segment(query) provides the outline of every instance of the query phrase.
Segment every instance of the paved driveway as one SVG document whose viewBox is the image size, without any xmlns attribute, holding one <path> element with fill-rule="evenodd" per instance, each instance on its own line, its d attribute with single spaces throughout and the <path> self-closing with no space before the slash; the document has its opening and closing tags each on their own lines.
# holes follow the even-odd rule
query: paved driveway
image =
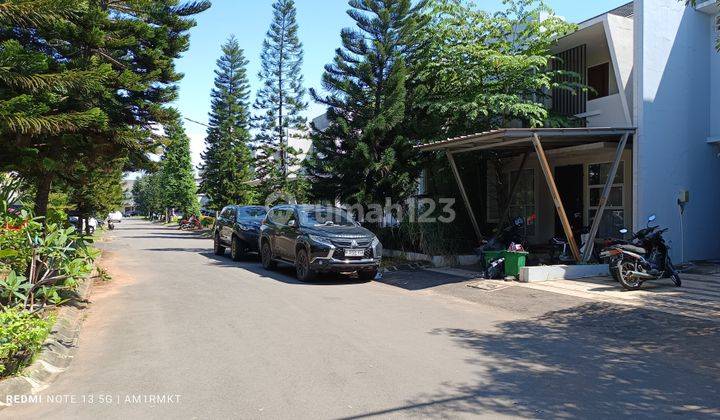
<svg viewBox="0 0 720 420">
<path fill-rule="evenodd" d="M 0 417 L 23 419 L 56 418 L 107 419 L 178 418 L 245 418 L 480 417 L 556 418 L 560 417 L 653 418 L 684 414 L 698 417 L 719 413 L 720 367 L 716 353 L 720 343 L 719 325 L 690 318 L 592 302 L 584 299 L 517 287 L 493 291 L 470 290 L 466 295 L 450 287 L 453 279 L 426 272 L 399 272 L 386 277 L 385 282 L 358 283 L 350 279 L 327 279 L 313 284 L 298 283 L 289 268 L 267 273 L 254 261 L 235 262 L 212 255 L 211 240 L 141 221 L 125 221 L 113 232 L 105 246 L 113 281 L 96 287 L 76 358 L 55 384 L 39 394 L 43 402 L 16 406 L 0 412 Z"/>
</svg>

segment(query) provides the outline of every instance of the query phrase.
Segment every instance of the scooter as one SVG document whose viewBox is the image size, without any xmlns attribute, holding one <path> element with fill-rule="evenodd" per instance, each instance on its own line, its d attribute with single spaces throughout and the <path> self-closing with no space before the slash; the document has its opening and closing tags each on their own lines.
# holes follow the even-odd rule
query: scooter
<svg viewBox="0 0 720 420">
<path fill-rule="evenodd" d="M 681 287 L 682 283 L 678 272 L 672 263 L 669 253 L 670 248 L 665 241 L 662 235 L 670 229 L 661 229 L 657 226 L 650 226 L 656 219 L 656 215 L 651 215 L 648 220 L 646 227 L 635 234 L 631 243 L 614 245 L 603 250 L 600 254 L 601 258 L 607 258 L 610 262 L 610 270 L 613 276 L 627 290 L 639 290 L 646 281 L 668 278 L 672 279 L 676 287 Z M 627 232 L 625 228 L 620 233 Z"/>
</svg>

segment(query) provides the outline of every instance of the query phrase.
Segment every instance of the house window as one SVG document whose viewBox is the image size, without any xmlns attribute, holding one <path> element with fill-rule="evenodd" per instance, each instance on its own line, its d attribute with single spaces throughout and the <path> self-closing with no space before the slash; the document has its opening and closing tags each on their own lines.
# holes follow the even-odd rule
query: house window
<svg viewBox="0 0 720 420">
<path fill-rule="evenodd" d="M 521 217 L 527 220 L 536 219 L 531 216 L 536 215 L 536 205 L 535 182 L 534 170 L 530 169 L 526 169 L 521 172 L 512 202 L 510 204 L 508 215 L 509 221 Z M 487 182 L 487 223 L 499 223 L 501 210 L 498 205 L 498 198 L 497 189 L 499 184 L 494 171 L 488 171 Z M 519 172 L 517 171 L 502 174 L 502 185 L 507 195 L 513 181 Z M 535 236 L 535 228 L 534 223 L 530 222 L 530 226 L 528 226 L 527 236 Z"/>
<path fill-rule="evenodd" d="M 516 189 L 509 208 L 509 216 L 511 220 L 521 217 L 528 221 L 536 219 L 536 205 L 535 183 L 534 170 L 528 169 L 521 172 Z M 535 236 L 535 223 L 529 222 L 526 232 L 528 236 Z M 518 173 L 517 171 L 512 171 L 510 180 L 514 180 Z"/>
<path fill-rule="evenodd" d="M 588 68 L 588 86 L 593 89 L 589 93 L 589 100 L 605 97 L 609 95 L 609 80 L 610 76 L 609 69 L 609 62 Z"/>
<path fill-rule="evenodd" d="M 486 200 L 486 208 L 487 214 L 486 218 L 488 223 L 498 223 L 500 216 L 498 189 L 499 182 L 495 171 L 488 169 L 487 173 Z M 503 185 L 507 184 L 503 180 Z M 506 178 L 504 175 L 503 178 Z"/>
<path fill-rule="evenodd" d="M 625 199 L 624 188 L 624 162 L 621 161 L 609 195 L 608 200 L 598 232 L 598 237 L 617 237 L 619 230 L 625 227 L 625 208 L 624 203 Z M 589 219 L 591 224 L 597 213 L 601 196 L 606 182 L 608 178 L 612 163 L 601 163 L 588 165 L 589 210 Z"/>
</svg>

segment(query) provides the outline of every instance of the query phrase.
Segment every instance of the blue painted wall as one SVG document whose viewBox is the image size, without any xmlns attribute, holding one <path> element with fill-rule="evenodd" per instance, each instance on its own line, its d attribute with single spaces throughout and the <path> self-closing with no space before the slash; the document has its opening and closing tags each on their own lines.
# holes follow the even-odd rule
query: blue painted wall
<svg viewBox="0 0 720 420">
<path fill-rule="evenodd" d="M 717 30 L 714 21 L 715 17 L 712 17 L 712 19 L 709 31 L 711 39 L 710 53 L 711 57 L 711 113 L 714 109 L 715 114 L 711 114 L 711 137 L 716 138 L 720 138 L 720 115 L 718 115 L 720 108 L 720 54 L 715 50 L 717 38 L 720 37 L 720 31 Z M 716 152 L 720 152 L 720 149 L 716 149 Z"/>
<path fill-rule="evenodd" d="M 684 252 L 685 260 L 720 258 L 720 160 L 716 157 L 717 151 L 705 142 L 720 120 L 720 108 L 711 106 L 717 99 L 711 92 L 717 93 L 719 72 L 710 68 L 719 62 L 712 51 L 711 16 L 686 7 L 676 0 L 636 0 L 635 32 L 636 36 L 636 83 L 635 108 L 639 132 L 635 143 L 636 175 L 636 226 L 644 222 L 649 214 L 656 213 L 660 224 L 671 229 L 667 237 L 672 243 L 674 260 L 681 260 L 681 225 L 677 199 L 680 190 L 690 190 L 691 198 L 684 217 L 685 231 Z"/>
</svg>

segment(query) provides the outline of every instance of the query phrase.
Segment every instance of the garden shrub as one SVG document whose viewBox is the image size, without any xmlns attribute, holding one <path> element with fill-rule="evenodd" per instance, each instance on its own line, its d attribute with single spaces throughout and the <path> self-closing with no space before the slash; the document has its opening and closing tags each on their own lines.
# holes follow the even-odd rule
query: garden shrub
<svg viewBox="0 0 720 420">
<path fill-rule="evenodd" d="M 216 219 L 213 217 L 205 216 L 201 216 L 201 217 L 200 221 L 203 228 L 208 228 L 214 226 Z"/>
<path fill-rule="evenodd" d="M 39 350 L 47 337 L 54 322 L 53 317 L 43 318 L 37 315 L 18 308 L 9 308 L 0 312 L 0 377 L 12 375 L 22 369 L 32 360 L 32 356 Z"/>
<path fill-rule="evenodd" d="M 40 308 L 49 303 L 55 305 L 64 303 L 67 292 L 74 290 L 78 280 L 90 274 L 93 268 L 93 263 L 100 252 L 90 247 L 90 242 L 78 234 L 73 227 L 66 228 L 61 224 L 48 221 L 45 225 L 26 211 L 10 211 L 7 202 L 2 202 L 0 208 L 0 274 L 0 307 L 22 305 L 32 310 Z M 34 270 L 30 270 L 33 252 L 36 257 Z"/>
<path fill-rule="evenodd" d="M 419 253 L 436 256 L 441 255 L 455 255 L 472 253 L 474 246 L 474 238 L 471 231 L 469 232 L 460 225 L 453 223 L 416 223 L 404 221 L 396 227 L 389 227 L 374 229 L 384 248 L 394 250 Z"/>
</svg>

